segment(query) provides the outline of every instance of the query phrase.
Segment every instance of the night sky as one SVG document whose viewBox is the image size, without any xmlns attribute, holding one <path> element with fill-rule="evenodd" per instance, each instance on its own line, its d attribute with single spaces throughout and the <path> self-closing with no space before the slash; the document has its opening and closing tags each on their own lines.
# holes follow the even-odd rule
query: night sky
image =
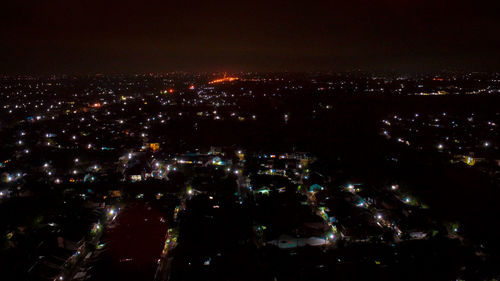
<svg viewBox="0 0 500 281">
<path fill-rule="evenodd" d="M 180 0 L 176 1 L 46 0 L 5 0 L 0 5 L 0 74 L 63 73 L 124 73 L 181 71 L 338 71 L 353 70 L 384 71 L 388 70 L 417 72 L 447 70 L 500 70 L 500 11 L 493 1 L 393 0 L 293 1 L 198 1 Z"/>
</svg>

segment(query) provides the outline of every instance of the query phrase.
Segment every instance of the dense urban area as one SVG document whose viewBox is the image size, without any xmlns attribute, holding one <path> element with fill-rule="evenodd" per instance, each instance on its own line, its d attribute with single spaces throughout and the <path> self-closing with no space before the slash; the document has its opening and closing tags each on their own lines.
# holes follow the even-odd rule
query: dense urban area
<svg viewBox="0 0 500 281">
<path fill-rule="evenodd" d="M 165 74 L 62 76 L 0 76 L 0 280 L 166 280 L 500 280 L 499 206 L 500 180 L 500 73 L 465 73 L 451 72 L 428 75 L 375 74 L 360 72 L 338 73 L 172 73 Z"/>
</svg>

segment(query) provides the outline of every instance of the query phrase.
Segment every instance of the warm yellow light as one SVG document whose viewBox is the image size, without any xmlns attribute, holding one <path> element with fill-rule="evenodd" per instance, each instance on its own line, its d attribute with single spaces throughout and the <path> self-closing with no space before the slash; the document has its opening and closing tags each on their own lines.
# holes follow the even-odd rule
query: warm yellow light
<svg viewBox="0 0 500 281">
<path fill-rule="evenodd" d="M 151 143 L 149 144 L 150 150 L 151 148 L 154 152 L 155 151 L 159 150 L 160 146 L 159 143 Z"/>
</svg>

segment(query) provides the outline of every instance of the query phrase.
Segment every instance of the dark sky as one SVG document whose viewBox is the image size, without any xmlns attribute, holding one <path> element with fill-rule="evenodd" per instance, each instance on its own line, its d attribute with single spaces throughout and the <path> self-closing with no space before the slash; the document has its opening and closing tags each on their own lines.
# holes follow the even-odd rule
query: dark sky
<svg viewBox="0 0 500 281">
<path fill-rule="evenodd" d="M 4 0 L 0 5 L 0 74 L 59 73 L 117 73 L 158 72 L 178 70 L 193 71 L 274 71 L 329 70 L 339 71 L 359 69 L 368 70 L 423 71 L 452 70 L 500 70 L 500 11 L 493 1 L 394 0 L 266 1 L 221 1 L 157 0 L 116 1 L 108 0 Z"/>
</svg>

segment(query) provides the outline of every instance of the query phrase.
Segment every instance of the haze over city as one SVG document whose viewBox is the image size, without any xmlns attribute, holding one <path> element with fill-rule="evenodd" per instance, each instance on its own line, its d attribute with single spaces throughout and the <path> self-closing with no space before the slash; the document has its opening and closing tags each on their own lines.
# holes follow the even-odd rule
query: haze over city
<svg viewBox="0 0 500 281">
<path fill-rule="evenodd" d="M 500 27 L 496 3 L 492 1 L 396 1 L 392 0 L 374 1 L 218 1 L 214 2 L 196 1 L 42 1 L 6 1 L 1 4 L 0 31 L 2 35 L 0 72 L 16 74 L 34 74 L 142 73 L 176 71 L 350 71 L 354 70 L 415 72 L 448 70 L 493 71 L 498 69 L 500 40 L 497 34 Z"/>
</svg>

